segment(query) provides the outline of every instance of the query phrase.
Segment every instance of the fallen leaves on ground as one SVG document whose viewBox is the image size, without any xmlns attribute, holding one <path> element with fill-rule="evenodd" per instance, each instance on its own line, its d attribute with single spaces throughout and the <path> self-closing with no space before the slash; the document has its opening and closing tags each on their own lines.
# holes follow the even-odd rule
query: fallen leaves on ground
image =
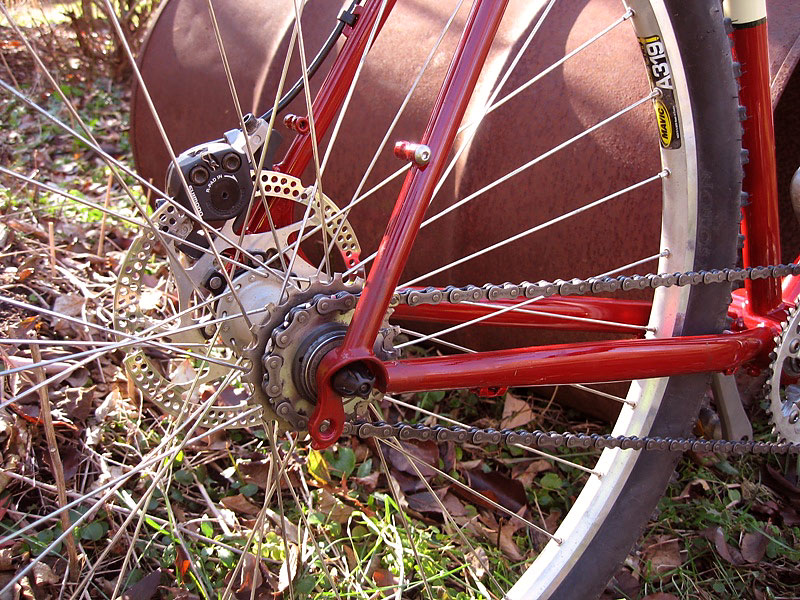
<svg viewBox="0 0 800 600">
<path fill-rule="evenodd" d="M 513 393 L 509 392 L 505 394 L 504 405 L 501 421 L 501 429 L 512 429 L 524 426 L 535 420 L 536 416 L 530 405 L 529 401 L 514 395 Z"/>
<path fill-rule="evenodd" d="M 439 446 L 433 441 L 400 441 L 402 452 L 391 446 L 382 446 L 383 451 L 390 466 L 395 469 L 414 477 L 418 477 L 417 472 L 421 473 L 424 478 L 429 479 L 437 473 L 432 467 L 438 467 L 439 461 Z M 405 453 L 414 458 L 407 457 Z"/>
<path fill-rule="evenodd" d="M 247 516 L 257 516 L 260 510 L 260 507 L 256 505 L 245 497 L 242 493 L 238 495 L 223 497 L 220 501 L 225 507 L 240 515 Z"/>
<path fill-rule="evenodd" d="M 148 574 L 124 591 L 122 597 L 123 600 L 149 600 L 153 597 L 157 590 L 160 582 L 162 571 L 159 569 Z"/>
<path fill-rule="evenodd" d="M 673 537 L 665 536 L 657 538 L 644 549 L 643 554 L 643 559 L 649 563 L 651 575 L 659 576 L 663 576 L 677 568 L 682 564 L 681 553 L 681 546 L 679 540 Z"/>
<path fill-rule="evenodd" d="M 453 492 L 468 502 L 481 506 L 490 510 L 500 510 L 484 499 L 487 498 L 515 513 L 528 504 L 525 489 L 522 483 L 496 471 L 485 473 L 479 469 L 473 469 L 464 472 L 470 490 L 457 486 L 453 486 Z"/>
<path fill-rule="evenodd" d="M 319 494 L 316 509 L 325 515 L 328 519 L 341 524 L 346 522 L 355 509 L 344 503 L 333 495 L 328 489 L 321 489 Z"/>
<path fill-rule="evenodd" d="M 743 535 L 740 547 L 742 556 L 747 563 L 757 563 L 764 557 L 769 539 L 759 530 L 754 532 L 748 532 Z"/>
<path fill-rule="evenodd" d="M 739 550 L 726 542 L 724 532 L 722 528 L 718 526 L 712 526 L 703 531 L 702 535 L 711 543 L 719 556 L 729 563 L 738 566 L 745 564 L 746 562 Z"/>
</svg>

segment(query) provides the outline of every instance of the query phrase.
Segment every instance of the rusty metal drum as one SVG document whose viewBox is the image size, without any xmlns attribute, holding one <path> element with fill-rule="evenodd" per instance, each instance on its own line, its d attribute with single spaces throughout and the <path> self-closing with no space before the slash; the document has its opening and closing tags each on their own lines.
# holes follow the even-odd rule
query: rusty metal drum
<svg viewBox="0 0 800 600">
<path fill-rule="evenodd" d="M 585 2 L 556 2 L 536 33 L 536 44 L 526 51 L 501 90 L 499 98 L 540 74 L 536 83 L 484 118 L 431 205 L 429 215 L 473 194 L 494 179 L 555 148 L 644 96 L 648 92 L 638 45 L 626 22 L 554 68 L 553 63 L 603 30 L 622 15 L 619 0 L 594 0 Z M 409 279 L 653 175 L 659 168 L 656 123 L 651 107 L 645 103 L 551 155 L 420 232 L 406 270 Z M 359 191 L 369 190 L 402 165 L 391 153 L 395 140 L 416 140 L 420 136 L 468 12 L 468 1 L 461 8 L 368 177 L 363 176 L 394 115 L 457 2 L 399 1 L 367 59 L 323 178 L 324 192 L 342 207 Z M 447 271 L 448 282 L 480 284 L 500 278 L 511 281 L 584 277 L 607 271 L 658 252 L 660 207 L 657 191 L 643 187 L 516 243 L 510 253 L 492 252 Z M 238 126 L 205 0 L 167 0 L 157 16 L 138 59 L 143 76 L 176 153 Z M 293 3 L 287 0 L 241 0 L 214 3 L 242 109 L 260 114 L 272 106 L 293 25 Z M 511 0 L 474 96 L 466 121 L 474 120 L 541 15 L 546 1 Z M 780 97 L 796 97 L 797 77 L 791 77 L 800 54 L 800 19 L 790 0 L 775 0 L 768 6 L 776 24 L 770 36 L 775 100 L 781 115 Z M 133 92 L 131 139 L 137 168 L 146 177 L 161 185 L 169 159 L 140 87 Z M 402 180 L 398 178 L 354 209 L 351 218 L 363 250 L 369 254 L 379 242 Z M 301 20 L 308 55 L 317 51 L 335 24 L 341 7 L 339 2 L 311 2 Z M 784 190 L 785 238 L 799 239 L 791 211 L 787 183 Z M 778 158 L 792 174 L 799 161 L 796 143 Z M 480 345 L 496 345 L 485 328 L 465 337 Z M 506 333 L 502 341 L 522 344 L 530 332 Z M 296 51 L 289 67 L 289 82 L 299 78 L 300 66 Z M 312 81 L 312 97 L 332 60 L 330 56 Z M 286 112 L 306 115 L 302 93 Z M 539 332 L 535 342 L 572 339 Z M 285 140 L 293 134 L 282 127 Z"/>
</svg>

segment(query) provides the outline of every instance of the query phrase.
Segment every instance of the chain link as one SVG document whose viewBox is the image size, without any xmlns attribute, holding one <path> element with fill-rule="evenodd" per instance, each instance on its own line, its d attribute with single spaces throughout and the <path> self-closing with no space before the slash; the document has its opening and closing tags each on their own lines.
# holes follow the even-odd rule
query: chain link
<svg viewBox="0 0 800 600">
<path fill-rule="evenodd" d="M 693 285 L 763 279 L 791 275 L 800 275 L 800 264 L 793 263 L 758 267 L 717 269 L 665 274 L 654 274 L 611 277 L 593 277 L 586 279 L 563 280 L 496 284 L 487 284 L 483 286 L 468 285 L 463 287 L 450 286 L 443 289 L 431 287 L 420 290 L 404 290 L 396 293 L 394 299 L 396 303 L 412 306 L 430 304 L 495 301 L 554 296 L 570 296 L 650 289 L 662 287 Z"/>
</svg>

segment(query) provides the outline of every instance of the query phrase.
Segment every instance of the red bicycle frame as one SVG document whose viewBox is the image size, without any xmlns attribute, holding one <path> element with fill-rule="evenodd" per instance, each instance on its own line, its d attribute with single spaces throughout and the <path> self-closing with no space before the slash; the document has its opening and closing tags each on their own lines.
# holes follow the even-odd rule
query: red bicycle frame
<svg viewBox="0 0 800 600">
<path fill-rule="evenodd" d="M 317 370 L 318 401 L 308 427 L 316 447 L 325 447 L 340 437 L 345 418 L 341 400 L 330 383 L 334 374 L 359 362 L 372 372 L 380 389 L 391 392 L 423 391 L 458 388 L 600 382 L 718 371 L 730 373 L 744 363 L 761 358 L 770 350 L 779 320 L 785 316 L 784 300 L 793 302 L 800 285 L 794 278 L 786 278 L 783 294 L 778 280 L 749 281 L 735 295 L 730 314 L 736 318 L 736 332 L 705 336 L 589 342 L 383 362 L 373 354 L 372 347 L 452 145 L 507 4 L 507 0 L 475 0 L 420 143 L 430 147 L 430 162 L 410 167 L 342 345 L 327 354 Z M 765 19 L 734 29 L 735 54 L 742 67 L 740 100 L 747 108 L 744 143 L 750 152 L 744 187 L 749 196 L 742 225 L 745 234 L 744 267 L 779 263 L 776 167 L 768 75 L 766 24 Z M 651 308 L 647 302 L 578 297 L 542 300 L 533 311 L 507 311 L 484 320 L 482 324 L 573 329 L 630 334 L 625 325 L 645 325 Z M 382 27 L 396 0 L 367 0 L 313 103 L 317 139 L 322 139 L 341 105 L 374 26 Z M 460 324 L 508 305 L 507 301 L 481 306 L 454 303 L 440 306 L 398 307 L 396 314 L 403 318 Z M 276 169 L 300 177 L 311 159 L 311 133 L 298 135 Z M 610 323 L 582 323 L 581 317 Z M 264 217 L 261 213 L 251 225 Z"/>
</svg>

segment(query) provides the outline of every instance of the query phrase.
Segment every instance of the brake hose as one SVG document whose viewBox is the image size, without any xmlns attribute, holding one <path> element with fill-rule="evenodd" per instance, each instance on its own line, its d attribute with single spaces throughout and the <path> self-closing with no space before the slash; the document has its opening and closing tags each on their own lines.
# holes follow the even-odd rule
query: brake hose
<svg viewBox="0 0 800 600">
<path fill-rule="evenodd" d="M 326 58 L 335 45 L 338 39 L 347 25 L 353 26 L 357 20 L 357 16 L 354 12 L 355 7 L 359 5 L 359 0 L 353 0 L 349 8 L 341 13 L 338 18 L 338 23 L 308 68 L 307 77 L 310 80 Z M 282 97 L 277 106 L 277 111 L 279 115 L 302 90 L 304 86 L 304 79 L 302 76 L 286 94 Z M 260 117 L 266 121 L 269 121 L 272 115 L 273 109 L 270 109 Z"/>
</svg>

